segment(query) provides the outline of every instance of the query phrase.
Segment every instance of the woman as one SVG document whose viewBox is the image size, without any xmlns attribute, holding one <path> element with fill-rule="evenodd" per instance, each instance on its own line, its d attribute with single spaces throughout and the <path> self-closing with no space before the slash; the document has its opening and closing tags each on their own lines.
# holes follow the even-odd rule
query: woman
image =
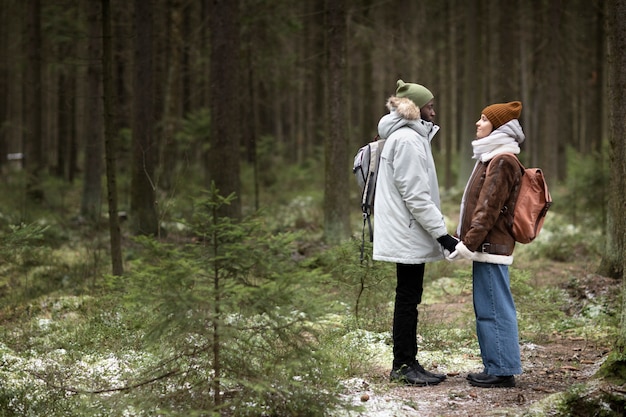
<svg viewBox="0 0 626 417">
<path fill-rule="evenodd" d="M 466 186 L 461 205 L 460 223 L 457 232 L 460 241 L 450 259 L 459 256 L 473 261 L 473 301 L 476 320 L 476 328 L 484 368 L 483 372 L 469 374 L 467 378 L 471 385 L 479 387 L 515 387 L 515 374 L 522 374 L 515 304 L 511 293 L 508 266 L 512 264 L 515 240 L 510 231 L 510 219 L 504 207 L 510 207 L 516 196 L 522 174 L 516 155 L 520 152 L 520 145 L 526 139 L 518 120 L 522 109 L 522 102 L 515 102 L 493 104 L 485 108 L 476 124 L 476 139 L 472 143 L 476 165 Z"/>
</svg>

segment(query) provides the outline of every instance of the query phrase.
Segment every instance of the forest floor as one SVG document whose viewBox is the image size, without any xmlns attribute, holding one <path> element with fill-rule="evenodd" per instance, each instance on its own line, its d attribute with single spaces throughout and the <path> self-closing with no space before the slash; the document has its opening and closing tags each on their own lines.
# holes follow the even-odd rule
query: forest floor
<svg viewBox="0 0 626 417">
<path fill-rule="evenodd" d="M 470 386 L 466 378 L 468 369 L 435 369 L 431 366 L 425 366 L 436 372 L 446 372 L 448 376 L 444 382 L 436 386 L 420 387 L 410 387 L 388 382 L 389 367 L 382 366 L 374 373 L 354 384 L 348 395 L 352 397 L 353 404 L 363 406 L 362 411 L 352 413 L 351 416 L 381 417 L 386 416 L 406 417 L 411 416 L 429 417 L 442 416 L 575 416 L 624 415 L 619 412 L 615 414 L 601 414 L 598 409 L 590 410 L 581 406 L 578 412 L 561 414 L 547 403 L 576 386 L 594 387 L 585 396 L 597 396 L 608 392 L 623 397 L 626 386 L 612 386 L 608 382 L 593 378 L 596 372 L 607 357 L 611 347 L 598 345 L 581 337 L 554 332 L 540 345 L 522 342 L 521 347 L 523 374 L 516 377 L 516 388 L 479 388 Z M 621 282 L 590 273 L 585 266 L 570 264 L 556 264 L 537 273 L 537 281 L 549 285 L 557 285 L 566 290 L 573 302 L 581 303 L 599 296 L 619 294 Z M 448 302 L 428 306 L 429 311 L 436 310 L 444 313 L 449 320 L 471 307 L 471 296 L 454 297 Z M 482 366 L 479 357 L 468 359 L 477 366 L 468 372 L 481 372 Z M 578 286 L 574 289 L 567 284 L 573 276 L 578 280 Z"/>
</svg>

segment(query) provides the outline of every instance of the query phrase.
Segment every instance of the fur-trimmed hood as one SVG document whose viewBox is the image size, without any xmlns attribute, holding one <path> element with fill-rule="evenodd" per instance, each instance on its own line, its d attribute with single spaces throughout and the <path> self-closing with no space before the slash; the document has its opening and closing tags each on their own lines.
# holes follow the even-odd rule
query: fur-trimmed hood
<svg viewBox="0 0 626 417">
<path fill-rule="evenodd" d="M 439 130 L 439 126 L 435 125 L 431 122 L 421 119 L 419 107 L 411 100 L 407 98 L 402 98 L 393 96 L 388 99 L 386 105 L 390 112 L 381 118 L 378 125 L 378 132 L 381 138 L 386 139 L 394 132 L 403 127 L 408 127 L 414 130 L 421 136 L 426 138 L 430 141 Z"/>
<path fill-rule="evenodd" d="M 392 96 L 387 100 L 386 106 L 389 110 L 391 112 L 395 111 L 402 117 L 409 120 L 415 120 L 420 119 L 420 109 L 413 101 L 408 98 L 403 98 Z"/>
</svg>

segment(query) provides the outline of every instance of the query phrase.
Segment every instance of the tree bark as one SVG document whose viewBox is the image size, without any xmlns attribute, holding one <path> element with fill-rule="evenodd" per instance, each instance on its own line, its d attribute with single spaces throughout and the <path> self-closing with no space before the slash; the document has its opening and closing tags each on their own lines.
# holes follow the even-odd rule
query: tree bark
<svg viewBox="0 0 626 417">
<path fill-rule="evenodd" d="M 22 168 L 24 163 L 23 156 L 24 152 L 22 128 L 24 113 L 23 109 L 24 103 L 24 71 L 19 70 L 24 63 L 23 47 L 24 37 L 24 27 L 25 21 L 23 17 L 25 10 L 25 3 L 18 0 L 11 0 L 8 7 L 4 10 L 6 14 L 6 25 L 2 25 L 8 36 L 2 37 L 2 42 L 6 42 L 6 57 L 1 60 L 6 69 L 6 110 L 0 116 L 6 116 L 0 130 L 5 141 L 6 151 L 0 154 L 0 156 L 9 155 L 14 158 L 13 162 L 7 162 L 15 168 Z M 8 177 L 3 175 L 2 179 L 6 181 Z"/>
<path fill-rule="evenodd" d="M 444 146 L 445 151 L 444 158 L 444 167 L 437 172 L 442 172 L 444 176 L 443 187 L 448 190 L 455 185 L 453 169 L 453 158 L 459 145 L 458 123 L 455 122 L 459 117 L 456 107 L 449 105 L 458 101 L 458 84 L 456 80 L 458 79 L 459 52 L 457 43 L 458 33 L 458 12 L 458 5 L 456 1 L 447 2 L 444 11 L 445 24 L 446 30 L 444 35 L 448 46 L 446 51 L 441 54 L 443 58 L 442 68 L 444 71 L 441 102 L 446 103 L 445 110 L 441 112 L 440 122 L 445 134 L 446 140 Z M 460 140 L 467 141 L 467 137 Z M 460 176 L 460 172 L 455 173 Z"/>
<path fill-rule="evenodd" d="M 159 182 L 164 189 L 170 189 L 173 184 L 175 171 L 179 161 L 177 144 L 175 138 L 175 133 L 179 129 L 182 116 L 182 89 L 181 74 L 182 54 L 185 48 L 182 36 L 182 25 L 183 13 L 181 0 L 168 0 L 169 28 L 166 45 L 169 44 L 169 53 L 164 65 L 166 74 L 165 78 L 163 126 L 160 150 L 160 164 L 162 175 L 159 176 Z"/>
<path fill-rule="evenodd" d="M 465 187 L 475 161 L 471 160 L 471 142 L 475 137 L 475 123 L 480 116 L 480 112 L 487 104 L 484 97 L 482 79 L 475 76 L 475 63 L 483 61 L 484 53 L 481 57 L 480 38 L 481 40 L 480 25 L 474 25 L 480 15 L 481 5 L 481 0 L 470 0 L 466 9 L 463 24 L 464 35 L 463 40 L 463 78 L 462 82 L 463 86 L 461 123 L 459 131 L 460 136 L 460 156 L 458 186 Z"/>
<path fill-rule="evenodd" d="M 107 179 L 111 257 L 112 263 L 112 274 L 118 276 L 123 275 L 123 266 L 121 246 L 121 233 L 118 214 L 118 200 L 116 178 L 116 154 L 117 146 L 114 128 L 114 104 L 113 100 L 114 94 L 112 62 L 111 13 L 109 0 L 102 0 L 102 44 L 103 91 L 104 125 Z"/>
<path fill-rule="evenodd" d="M 26 48 L 27 60 L 25 68 L 25 78 L 24 139 L 25 154 L 24 163 L 28 176 L 26 189 L 27 195 L 33 202 L 41 202 L 44 198 L 44 191 L 41 184 L 41 176 L 44 168 L 43 145 L 43 123 L 42 64 L 41 5 L 40 0 L 31 0 L 27 6 L 27 37 Z"/>
<path fill-rule="evenodd" d="M 363 39 L 362 44 L 353 51 L 351 67 L 356 74 L 354 87 L 358 88 L 359 96 L 365 98 L 361 100 L 355 100 L 351 109 L 350 119 L 354 121 L 351 125 L 355 127 L 348 135 L 353 139 L 349 142 L 351 149 L 357 149 L 374 138 L 377 133 L 376 125 L 381 115 L 379 103 L 375 95 L 374 82 L 374 63 L 371 56 L 371 52 L 377 40 L 375 30 L 371 25 L 373 17 L 372 0 L 365 0 L 360 10 L 355 8 L 353 12 L 354 18 L 353 28 L 359 31 Z"/>
<path fill-rule="evenodd" d="M 229 0 L 212 0 L 209 20 L 211 52 L 210 57 L 210 94 L 211 126 L 210 149 L 208 153 L 208 185 L 212 180 L 223 197 L 234 193 L 236 197 L 231 204 L 220 207 L 220 214 L 227 217 L 241 218 L 240 149 L 241 138 L 239 125 L 240 103 L 239 97 L 244 93 L 239 90 L 239 49 L 240 45 L 239 32 L 239 9 L 238 2 Z"/>
<path fill-rule="evenodd" d="M 0 90 L 7 93 L 0 95 L 0 121 L 9 120 L 8 105 L 9 99 L 8 95 L 9 87 L 9 64 L 5 62 L 4 64 L 0 65 Z M 9 56 L 9 30 L 10 26 L 9 21 L 9 7 L 2 7 L 0 10 L 0 57 Z M 0 156 L 8 155 L 8 134 L 2 123 L 0 126 Z M 0 173 L 5 165 L 5 157 L 0 157 Z M 10 17 L 14 20 L 14 15 Z"/>
<path fill-rule="evenodd" d="M 326 242 L 330 244 L 336 244 L 349 237 L 350 233 L 349 210 L 347 195 L 348 173 L 347 164 L 348 160 L 347 149 L 346 109 L 347 103 L 344 88 L 346 80 L 345 74 L 346 52 L 346 7 L 345 0 L 329 0 L 326 5 L 328 16 L 328 40 L 327 44 L 332 46 L 328 48 L 328 106 L 328 130 L 325 136 L 325 182 L 324 205 L 324 233 Z"/>
<path fill-rule="evenodd" d="M 560 110 L 562 105 L 561 92 L 563 85 L 563 76 L 561 60 L 559 59 L 562 33 L 562 16 L 563 10 L 561 1 L 551 1 L 545 3 L 541 15 L 543 22 L 542 31 L 545 42 L 538 57 L 534 98 L 533 102 L 528 104 L 526 112 L 534 112 L 537 116 L 537 126 L 535 126 L 535 134 L 528 135 L 528 146 L 536 147 L 539 152 L 537 165 L 543 169 L 547 179 L 553 182 L 560 178 L 560 174 L 563 170 L 563 162 L 561 154 L 565 154 L 563 146 L 564 139 L 561 119 L 554 117 L 554 112 Z M 539 140 L 540 136 L 544 140 Z"/>
<path fill-rule="evenodd" d="M 154 134 L 154 73 L 152 44 L 153 26 L 153 5 L 151 0 L 135 0 L 134 24 L 135 40 L 135 56 L 133 72 L 133 102 L 132 145 L 132 168 L 130 218 L 131 228 L 133 235 L 147 235 L 158 236 L 159 232 L 156 205 L 156 195 L 155 170 L 157 150 Z"/>
<path fill-rule="evenodd" d="M 256 74 L 255 55 L 256 47 L 254 39 L 258 29 L 253 30 L 248 30 L 245 40 L 245 50 L 246 68 L 245 81 L 244 85 L 246 86 L 245 93 L 246 101 L 250 104 L 243 109 L 243 114 L 246 121 L 242 127 L 242 132 L 246 154 L 246 161 L 252 168 L 253 178 L 252 178 L 254 209 L 260 210 L 260 192 L 259 165 L 257 155 L 257 144 L 259 136 L 259 127 L 258 94 L 256 87 L 257 83 Z"/>
<path fill-rule="evenodd" d="M 84 102 L 84 170 L 83 188 L 81 204 L 81 215 L 92 221 L 99 219 L 101 213 L 102 195 L 101 183 L 103 170 L 103 132 L 102 81 L 102 64 L 101 60 L 102 42 L 102 23 L 99 19 L 101 3 L 91 0 L 86 0 L 87 8 L 86 12 L 87 16 L 88 43 L 87 47 L 88 63 L 86 77 L 86 92 Z"/>
<path fill-rule="evenodd" d="M 607 18 L 609 77 L 609 136 L 610 150 L 609 154 L 610 166 L 609 200 L 607 218 L 606 245 L 599 270 L 602 275 L 623 279 L 625 258 L 626 226 L 626 154 L 626 94 L 626 74 L 624 70 L 626 66 L 626 0 L 612 0 L 608 2 Z M 626 311 L 623 311 L 622 330 L 623 340 L 626 344 Z M 626 279 L 622 296 L 626 295 Z"/>
<path fill-rule="evenodd" d="M 71 155 L 73 136 L 75 132 L 74 125 L 75 100 L 73 88 L 75 77 L 71 77 L 69 73 L 69 68 L 61 68 L 59 71 L 58 78 L 57 113 L 58 127 L 56 173 L 57 177 L 67 181 L 70 180 Z M 62 48 L 67 50 L 63 55 L 64 57 L 69 52 L 66 48 Z"/>
</svg>

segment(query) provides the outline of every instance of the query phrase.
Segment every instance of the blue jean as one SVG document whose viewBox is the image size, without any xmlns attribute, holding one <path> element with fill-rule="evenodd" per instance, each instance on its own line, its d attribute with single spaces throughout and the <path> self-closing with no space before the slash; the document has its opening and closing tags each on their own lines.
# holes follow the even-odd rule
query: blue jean
<svg viewBox="0 0 626 417">
<path fill-rule="evenodd" d="M 478 262 L 473 262 L 473 301 L 476 320 L 476 329 L 484 367 L 484 372 L 490 375 L 505 376 L 522 373 L 517 320 L 515 304 L 510 289 L 510 283 L 508 266 L 502 265 Z"/>
</svg>

